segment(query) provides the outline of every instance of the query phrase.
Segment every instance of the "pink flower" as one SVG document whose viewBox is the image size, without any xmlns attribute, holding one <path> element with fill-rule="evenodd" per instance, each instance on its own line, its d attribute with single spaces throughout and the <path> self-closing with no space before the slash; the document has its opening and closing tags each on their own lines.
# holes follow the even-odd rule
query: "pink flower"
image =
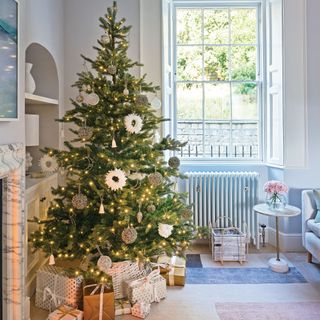
<svg viewBox="0 0 320 320">
<path fill-rule="evenodd" d="M 278 193 L 283 194 L 288 192 L 288 189 L 287 185 L 279 181 L 272 180 L 267 182 L 266 182 L 264 186 L 264 191 L 268 193 Z"/>
</svg>

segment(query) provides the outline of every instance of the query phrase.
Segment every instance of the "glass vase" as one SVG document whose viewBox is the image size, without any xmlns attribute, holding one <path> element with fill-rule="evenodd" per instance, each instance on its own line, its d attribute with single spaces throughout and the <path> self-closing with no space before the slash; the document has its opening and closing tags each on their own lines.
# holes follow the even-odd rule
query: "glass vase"
<svg viewBox="0 0 320 320">
<path fill-rule="evenodd" d="M 283 209 L 286 205 L 287 204 L 285 195 L 277 193 L 267 193 L 266 198 L 266 203 L 268 206 L 270 210 L 276 210 Z"/>
</svg>

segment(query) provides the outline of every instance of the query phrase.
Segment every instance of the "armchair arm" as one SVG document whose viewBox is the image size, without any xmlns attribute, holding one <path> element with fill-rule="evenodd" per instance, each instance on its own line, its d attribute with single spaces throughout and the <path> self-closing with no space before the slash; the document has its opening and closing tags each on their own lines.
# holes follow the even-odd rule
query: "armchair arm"
<svg viewBox="0 0 320 320">
<path fill-rule="evenodd" d="M 311 190 L 306 190 L 302 191 L 302 236 L 303 244 L 305 244 L 305 233 L 309 230 L 307 226 L 307 221 L 315 217 L 317 210 L 313 195 L 313 191 Z"/>
</svg>

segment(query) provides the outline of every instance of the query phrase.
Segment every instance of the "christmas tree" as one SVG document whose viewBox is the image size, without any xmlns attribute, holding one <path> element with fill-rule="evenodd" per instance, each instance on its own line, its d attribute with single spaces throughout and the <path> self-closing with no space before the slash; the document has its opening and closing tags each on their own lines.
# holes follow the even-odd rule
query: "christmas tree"
<svg viewBox="0 0 320 320">
<path fill-rule="evenodd" d="M 81 267 L 78 271 L 90 276 L 94 275 L 103 276 L 96 263 L 101 255 L 113 261 L 136 260 L 140 263 L 148 263 L 154 256 L 164 253 L 170 255 L 182 255 L 188 247 L 194 231 L 191 212 L 184 202 L 185 195 L 175 192 L 175 186 L 178 178 L 182 177 L 178 170 L 180 162 L 177 157 L 171 157 L 168 162 L 163 161 L 165 150 L 178 151 L 184 144 L 168 137 L 158 141 L 154 139 L 158 126 L 164 119 L 157 116 L 143 93 L 150 92 L 155 93 L 157 89 L 145 81 L 145 76 L 136 79 L 128 71 L 133 67 L 142 65 L 127 58 L 128 43 L 127 38 L 130 27 L 124 25 L 126 19 L 116 20 L 117 9 L 115 1 L 113 6 L 99 22 L 104 32 L 95 49 L 98 53 L 95 61 L 83 56 L 87 65 L 91 65 L 91 70 L 87 68 L 78 74 L 79 78 L 74 85 L 79 90 L 79 94 L 72 102 L 74 108 L 66 113 L 59 121 L 73 124 L 72 133 L 77 137 L 69 142 L 65 142 L 66 150 L 62 151 L 46 148 L 43 161 L 50 164 L 47 168 L 59 168 L 65 179 L 65 183 L 52 191 L 55 197 L 48 211 L 48 219 L 36 222 L 40 224 L 39 230 L 33 233 L 31 240 L 35 249 L 42 249 L 48 256 L 66 259 L 76 259 L 81 261 Z"/>
</svg>

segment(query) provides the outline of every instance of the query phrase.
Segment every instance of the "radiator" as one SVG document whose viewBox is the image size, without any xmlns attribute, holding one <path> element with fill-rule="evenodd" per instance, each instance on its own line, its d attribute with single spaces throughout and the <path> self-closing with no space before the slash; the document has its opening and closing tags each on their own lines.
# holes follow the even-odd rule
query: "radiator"
<svg viewBox="0 0 320 320">
<path fill-rule="evenodd" d="M 258 176 L 258 172 L 187 172 L 186 190 L 188 193 L 188 204 L 192 205 L 193 211 L 194 224 L 198 226 L 208 226 L 210 222 L 213 223 L 220 217 L 226 216 L 231 220 L 233 225 L 239 228 L 244 232 L 244 222 L 251 238 L 255 240 L 258 235 L 258 227 L 257 218 L 252 209 L 257 202 Z M 220 219 L 217 224 L 218 227 L 225 227 L 228 223 L 227 219 Z"/>
</svg>

